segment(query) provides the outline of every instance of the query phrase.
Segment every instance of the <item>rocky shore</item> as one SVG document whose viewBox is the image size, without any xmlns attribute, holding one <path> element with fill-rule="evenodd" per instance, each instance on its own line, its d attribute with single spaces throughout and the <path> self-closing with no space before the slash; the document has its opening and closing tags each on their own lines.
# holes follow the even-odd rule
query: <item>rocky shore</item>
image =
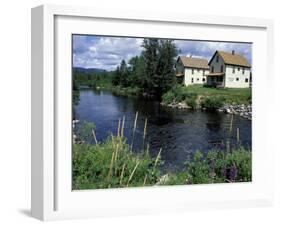
<svg viewBox="0 0 281 226">
<path fill-rule="evenodd" d="M 170 108 L 185 109 L 191 109 L 191 107 L 190 107 L 184 102 L 173 102 L 169 104 L 166 104 L 162 102 L 160 104 L 163 106 L 170 107 Z"/>
<path fill-rule="evenodd" d="M 249 120 L 253 119 L 252 118 L 252 107 L 251 105 L 239 104 L 224 104 L 224 106 L 218 109 L 217 110 L 217 111 L 226 113 L 227 114 L 233 114 L 238 115 Z M 192 109 L 184 102 L 173 102 L 169 104 L 160 103 L 163 106 L 180 109 Z"/>
<path fill-rule="evenodd" d="M 247 105 L 243 104 L 237 105 L 225 104 L 224 106 L 218 109 L 218 111 L 223 112 L 229 114 L 233 114 L 238 115 L 247 119 L 251 120 L 252 118 L 252 107 L 251 105 Z"/>
</svg>

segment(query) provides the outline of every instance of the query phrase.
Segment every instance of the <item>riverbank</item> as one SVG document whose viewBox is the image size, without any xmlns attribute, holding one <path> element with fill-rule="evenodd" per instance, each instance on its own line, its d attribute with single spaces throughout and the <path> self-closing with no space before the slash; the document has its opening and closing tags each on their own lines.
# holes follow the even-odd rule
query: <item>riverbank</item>
<svg viewBox="0 0 281 226">
<path fill-rule="evenodd" d="M 99 90 L 105 90 L 110 91 L 115 94 L 117 95 L 124 96 L 137 96 L 141 93 L 141 89 L 138 87 L 125 87 L 117 85 L 117 86 L 112 85 L 112 83 L 107 82 L 103 82 L 101 83 L 97 83 L 93 85 L 90 85 L 86 86 L 90 89 Z"/>
<path fill-rule="evenodd" d="M 234 105 L 236 104 L 224 104 L 223 106 L 216 109 L 215 110 L 219 112 L 223 112 L 227 114 L 231 114 L 238 115 L 249 120 L 252 120 L 252 106 L 250 105 L 240 104 Z M 195 109 L 191 107 L 186 104 L 186 102 L 174 102 L 167 104 L 161 102 L 161 105 L 164 106 L 172 108 L 181 109 L 189 109 L 193 110 Z M 198 106 L 196 109 L 207 110 L 209 109 L 204 108 L 199 105 Z"/>
<path fill-rule="evenodd" d="M 148 186 L 173 185 L 200 184 L 221 183 L 248 182 L 252 180 L 251 169 L 251 151 L 241 147 L 234 149 L 230 152 L 224 152 L 217 150 L 211 150 L 205 156 L 201 151 L 196 151 L 192 160 L 188 161 L 184 170 L 178 173 L 161 173 L 161 166 L 163 162 L 161 158 L 161 147 L 156 157 L 152 157 L 150 153 L 149 146 L 140 153 L 137 154 L 131 150 L 131 145 L 126 142 L 126 139 L 120 135 L 110 137 L 106 142 L 98 143 L 96 145 L 82 144 L 74 144 L 72 157 L 73 173 L 73 189 L 90 189 L 113 188 Z"/>
<path fill-rule="evenodd" d="M 245 118 L 249 120 L 252 120 L 252 105 L 244 105 L 246 104 L 237 105 L 225 104 L 224 106 L 216 110 L 220 111 L 218 112 L 223 112 L 229 114 L 233 114 L 238 115 Z"/>
<path fill-rule="evenodd" d="M 230 114 L 234 114 L 251 120 L 252 116 L 251 95 L 251 88 L 231 89 L 220 89 L 204 87 L 200 85 L 187 86 L 189 87 L 181 86 L 177 86 L 172 89 L 163 95 L 161 105 L 172 108 L 185 109 L 196 109 L 209 110 L 223 112 Z"/>
</svg>

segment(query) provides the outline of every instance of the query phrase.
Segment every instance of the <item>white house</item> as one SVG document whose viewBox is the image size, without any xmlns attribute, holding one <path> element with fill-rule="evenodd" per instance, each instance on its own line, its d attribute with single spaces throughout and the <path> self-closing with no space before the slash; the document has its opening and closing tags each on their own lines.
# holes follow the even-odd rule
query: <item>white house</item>
<svg viewBox="0 0 281 226">
<path fill-rule="evenodd" d="M 181 82 L 183 82 L 186 86 L 194 84 L 205 84 L 207 81 L 206 73 L 207 75 L 209 72 L 209 67 L 208 62 L 206 59 L 190 57 L 183 56 L 179 56 L 176 63 L 176 75 Z"/>
<path fill-rule="evenodd" d="M 231 53 L 220 51 L 216 51 L 209 62 L 210 72 L 207 76 L 207 85 L 217 87 L 240 88 L 246 88 L 250 86 L 251 72 L 251 66 L 245 57 L 241 55 L 237 54 L 233 51 Z"/>
</svg>

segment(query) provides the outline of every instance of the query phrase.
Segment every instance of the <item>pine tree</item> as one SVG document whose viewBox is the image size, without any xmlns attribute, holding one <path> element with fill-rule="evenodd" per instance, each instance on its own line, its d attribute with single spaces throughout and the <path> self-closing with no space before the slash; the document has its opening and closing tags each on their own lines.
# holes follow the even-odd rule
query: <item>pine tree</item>
<svg viewBox="0 0 281 226">
<path fill-rule="evenodd" d="M 161 40 L 159 46 L 159 55 L 160 55 L 158 64 L 157 73 L 159 76 L 159 82 L 158 91 L 161 95 L 171 89 L 172 87 L 175 83 L 176 82 L 175 77 L 175 72 L 174 68 L 175 58 L 177 55 L 177 50 L 175 45 L 172 40 Z"/>
<path fill-rule="evenodd" d="M 124 59 L 121 61 L 120 68 L 120 85 L 125 86 L 125 87 L 129 85 L 128 82 L 129 78 L 128 80 L 128 70 L 127 65 Z"/>
<path fill-rule="evenodd" d="M 144 58 L 145 66 L 145 73 L 142 78 L 142 88 L 143 86 L 145 92 L 152 95 L 155 95 L 158 84 L 158 78 L 157 71 L 159 56 L 158 50 L 159 48 L 159 44 L 158 39 L 145 39 L 144 38 L 142 48 L 143 46 L 144 50 L 142 54 Z"/>
<path fill-rule="evenodd" d="M 174 84 L 175 80 L 174 65 L 175 58 L 177 53 L 177 49 L 172 40 L 168 40 L 148 39 L 144 39 L 143 44 L 144 52 L 143 50 L 142 56 L 144 57 L 145 67 L 145 74 L 142 79 L 143 84 L 142 84 L 146 92 L 152 95 L 160 100 L 163 93 L 170 89 Z"/>
<path fill-rule="evenodd" d="M 116 69 L 116 70 L 113 76 L 112 83 L 114 86 L 120 85 L 121 77 L 120 67 L 118 65 Z"/>
</svg>

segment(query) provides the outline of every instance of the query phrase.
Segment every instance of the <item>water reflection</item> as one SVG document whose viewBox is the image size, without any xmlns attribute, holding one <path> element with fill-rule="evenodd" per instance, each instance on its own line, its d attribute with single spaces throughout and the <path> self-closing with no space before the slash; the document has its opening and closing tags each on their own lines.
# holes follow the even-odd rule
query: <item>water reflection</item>
<svg viewBox="0 0 281 226">
<path fill-rule="evenodd" d="M 96 126 L 96 135 L 98 140 L 102 141 L 106 139 L 110 133 L 116 133 L 117 130 L 118 120 L 125 116 L 125 129 L 124 134 L 128 141 L 128 143 L 132 143 L 132 134 L 136 111 L 138 111 L 138 119 L 134 146 L 135 152 L 143 148 L 143 141 L 142 137 L 143 133 L 145 119 L 148 118 L 147 133 L 147 142 L 149 143 L 152 155 L 156 155 L 161 147 L 162 149 L 162 158 L 165 162 L 164 168 L 170 170 L 181 170 L 184 166 L 184 162 L 191 158 L 194 151 L 199 150 L 206 152 L 211 149 L 218 148 L 225 149 L 225 145 L 227 141 L 233 146 L 237 144 L 236 135 L 236 129 L 239 127 L 241 144 L 245 146 L 251 147 L 251 122 L 238 116 L 233 116 L 233 128 L 230 132 L 230 124 L 231 116 L 223 113 L 214 112 L 194 111 L 173 109 L 162 107 L 158 102 L 152 101 L 147 101 L 133 97 L 126 97 L 115 95 L 108 91 L 100 90 L 80 90 L 80 101 L 79 105 L 75 107 L 76 112 L 76 116 L 81 122 L 86 121 L 94 122 Z"/>
</svg>

